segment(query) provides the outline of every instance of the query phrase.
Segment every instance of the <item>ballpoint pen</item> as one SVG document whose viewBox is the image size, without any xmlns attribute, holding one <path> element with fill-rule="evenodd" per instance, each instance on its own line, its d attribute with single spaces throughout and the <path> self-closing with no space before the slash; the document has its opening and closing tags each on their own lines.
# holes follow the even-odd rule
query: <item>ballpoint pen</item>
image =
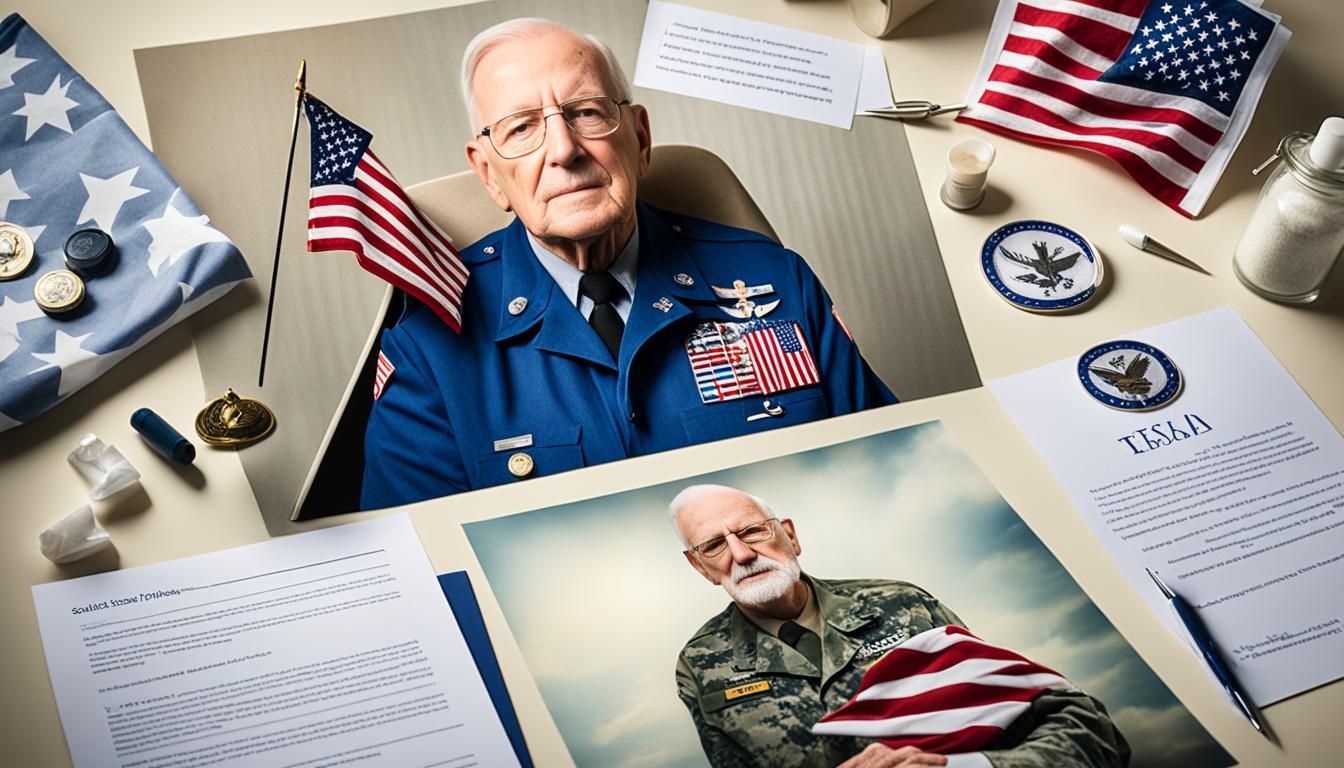
<svg viewBox="0 0 1344 768">
<path fill-rule="evenodd" d="M 1249 698 L 1241 692 L 1232 674 L 1225 664 L 1212 638 L 1191 607 L 1164 584 L 1154 571 L 1144 568 L 1168 601 L 1216 678 L 1254 728 L 1265 736 L 1270 737 L 1261 723 L 1254 706 L 1250 703 Z"/>
</svg>

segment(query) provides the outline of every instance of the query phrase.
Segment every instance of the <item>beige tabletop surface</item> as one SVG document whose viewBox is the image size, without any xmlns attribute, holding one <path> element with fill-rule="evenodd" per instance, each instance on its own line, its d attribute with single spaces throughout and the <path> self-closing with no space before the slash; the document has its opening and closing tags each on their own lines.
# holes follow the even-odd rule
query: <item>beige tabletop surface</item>
<svg viewBox="0 0 1344 768">
<path fill-rule="evenodd" d="M 1236 281 L 1230 255 L 1260 187 L 1249 170 L 1270 155 L 1284 132 L 1315 129 L 1326 114 L 1344 114 L 1344 3 L 1315 0 L 1268 0 L 1295 33 L 1269 82 L 1255 119 L 1200 220 L 1186 220 L 1147 195 L 1114 165 L 1093 155 L 1044 149 L 990 135 L 998 151 L 987 202 L 971 214 L 952 212 L 938 201 L 947 147 L 982 131 L 944 119 L 908 127 L 909 141 L 943 258 L 981 377 L 987 381 L 1073 355 L 1102 340 L 1225 305 L 1236 309 L 1337 427 L 1343 426 L 1344 269 L 1335 274 L 1325 296 L 1311 308 L 1289 308 L 1255 298 Z M 188 425 L 206 398 L 191 332 L 184 326 L 171 330 L 37 422 L 0 435 L 0 658 L 6 672 L 0 700 L 0 763 L 18 766 L 70 765 L 44 657 L 29 587 L 34 584 L 183 557 L 262 540 L 267 535 L 236 454 L 203 449 L 191 471 L 179 472 L 150 452 L 127 425 L 130 413 L 147 404 L 176 425 Z M 982 388 L 786 430 L 606 465 L 407 507 L 437 571 L 469 570 L 533 754 L 541 766 L 572 764 L 460 528 L 460 523 L 617 491 L 939 418 L 1001 492 L 1181 700 L 1242 764 L 1256 766 L 1335 766 L 1344 750 L 1344 683 L 1329 685 L 1267 708 L 1266 716 L 1282 740 L 1279 748 L 1259 737 L 1225 701 L 1190 654 L 1130 588 L 1050 472 L 990 392 Z M 344 0 L 232 0 L 122 0 L 109 4 L 75 0 L 19 0 L 17 10 L 98 89 L 147 143 L 148 133 L 132 52 L 140 48 L 340 22 L 451 5 L 443 0 L 389 0 L 375 5 Z M 1048 318 L 1020 312 L 998 299 L 979 272 L 978 251 L 985 236 L 1002 223 L 1023 218 L 1047 218 L 1083 231 L 1106 256 L 1109 287 L 1097 305 L 1082 314 Z M 891 40 L 881 41 L 896 98 L 962 99 L 975 72 L 995 4 L 989 0 L 940 0 L 899 28 Z M 144 492 L 103 512 L 116 549 L 72 566 L 54 566 L 38 553 L 35 536 L 52 520 L 86 502 L 87 487 L 64 459 L 78 437 L 89 431 L 118 446 L 143 474 Z M 870 42 L 854 25 L 842 0 L 686 0 L 690 4 L 859 42 Z M 1129 222 L 1205 265 L 1215 276 L 1203 276 L 1128 248 L 1116 231 Z M 312 524 L 335 525 L 368 517 L 353 515 Z"/>
</svg>

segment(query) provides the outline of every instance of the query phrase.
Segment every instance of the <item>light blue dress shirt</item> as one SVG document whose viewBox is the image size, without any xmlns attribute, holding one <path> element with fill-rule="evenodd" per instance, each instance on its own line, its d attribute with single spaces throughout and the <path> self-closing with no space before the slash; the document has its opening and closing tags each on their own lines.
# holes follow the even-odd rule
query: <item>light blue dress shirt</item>
<svg viewBox="0 0 1344 768">
<path fill-rule="evenodd" d="M 584 272 L 550 251 L 528 231 L 527 238 L 538 260 L 559 286 L 570 302 L 575 305 L 586 321 L 595 304 L 589 297 L 580 295 L 579 284 Z M 637 225 L 619 256 L 607 270 L 622 285 L 627 293 L 613 305 L 624 322 L 628 322 L 637 280 L 639 245 L 639 233 Z"/>
</svg>

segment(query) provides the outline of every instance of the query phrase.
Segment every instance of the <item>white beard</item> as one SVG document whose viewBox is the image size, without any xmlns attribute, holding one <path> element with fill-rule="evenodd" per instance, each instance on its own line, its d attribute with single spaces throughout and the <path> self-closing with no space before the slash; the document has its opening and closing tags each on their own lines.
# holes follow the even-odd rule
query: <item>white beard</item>
<svg viewBox="0 0 1344 768">
<path fill-rule="evenodd" d="M 747 566 L 734 562 L 729 578 L 723 581 L 722 586 L 729 595 L 736 603 L 754 608 L 760 607 L 784 596 L 801 575 L 801 568 L 796 560 L 778 561 L 758 554 Z M 745 584 L 738 583 L 749 576 L 768 572 L 768 575 L 756 578 Z"/>
</svg>

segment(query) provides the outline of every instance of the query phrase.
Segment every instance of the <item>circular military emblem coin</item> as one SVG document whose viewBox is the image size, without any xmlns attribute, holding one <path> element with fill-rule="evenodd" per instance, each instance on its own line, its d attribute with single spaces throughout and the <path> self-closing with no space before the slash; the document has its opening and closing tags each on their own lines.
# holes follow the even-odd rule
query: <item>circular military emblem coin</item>
<svg viewBox="0 0 1344 768">
<path fill-rule="evenodd" d="M 28 233 L 20 226 L 6 222 L 0 222 L 0 280 L 9 280 L 17 278 L 26 272 L 34 257 L 34 244 Z"/>
<path fill-rule="evenodd" d="M 68 270 L 55 270 L 42 275 L 34 286 L 35 299 L 40 308 L 49 313 L 58 314 L 70 311 L 79 306 L 85 295 L 84 283 L 79 276 Z"/>
<path fill-rule="evenodd" d="M 529 454 L 522 452 L 512 454 L 509 458 L 507 465 L 510 473 L 514 476 L 520 478 L 529 476 L 533 472 L 535 464 L 532 458 Z"/>
<path fill-rule="evenodd" d="M 1069 228 L 1045 221 L 1027 220 L 1007 224 L 994 231 L 982 246 L 981 265 L 985 277 L 1000 296 L 1013 305 L 1028 311 L 1046 313 L 1072 310 L 1087 304 L 1094 298 L 1103 278 L 1103 264 L 1098 251 L 1082 236 Z"/>
<path fill-rule="evenodd" d="M 1172 360 L 1160 350 L 1145 343 L 1128 340 L 1116 340 L 1092 347 L 1080 357 L 1077 366 L 1077 374 L 1083 387 L 1092 398 L 1109 407 L 1129 411 L 1146 411 L 1163 407 L 1178 397 L 1183 387 L 1182 375 Z"/>
</svg>

